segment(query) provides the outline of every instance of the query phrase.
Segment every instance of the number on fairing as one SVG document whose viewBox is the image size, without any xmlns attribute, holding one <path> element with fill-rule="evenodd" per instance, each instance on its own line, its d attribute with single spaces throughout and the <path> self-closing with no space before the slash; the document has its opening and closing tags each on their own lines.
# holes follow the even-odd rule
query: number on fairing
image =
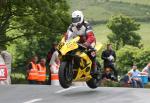
<svg viewBox="0 0 150 103">
<path fill-rule="evenodd" d="M 71 48 L 72 49 L 76 46 L 76 42 L 70 42 L 66 44 L 67 46 L 67 48 Z"/>
</svg>

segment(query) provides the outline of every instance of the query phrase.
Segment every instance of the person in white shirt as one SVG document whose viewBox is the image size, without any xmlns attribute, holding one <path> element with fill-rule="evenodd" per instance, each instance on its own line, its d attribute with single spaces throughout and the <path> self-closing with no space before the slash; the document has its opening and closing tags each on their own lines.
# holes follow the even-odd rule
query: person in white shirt
<svg viewBox="0 0 150 103">
<path fill-rule="evenodd" d="M 59 55 L 58 51 L 55 51 L 52 55 L 52 57 L 49 64 L 50 65 L 50 69 L 51 73 L 55 73 L 53 74 L 58 73 L 58 70 L 60 65 L 60 61 L 58 55 Z"/>
<path fill-rule="evenodd" d="M 130 74 L 130 79 L 129 80 L 132 84 L 133 89 L 134 88 L 137 88 L 138 87 L 138 83 L 141 89 L 142 88 L 144 87 L 142 80 L 139 76 L 139 75 L 143 74 L 138 70 L 136 65 L 134 65 L 133 64 L 132 69 L 127 73 Z"/>
</svg>

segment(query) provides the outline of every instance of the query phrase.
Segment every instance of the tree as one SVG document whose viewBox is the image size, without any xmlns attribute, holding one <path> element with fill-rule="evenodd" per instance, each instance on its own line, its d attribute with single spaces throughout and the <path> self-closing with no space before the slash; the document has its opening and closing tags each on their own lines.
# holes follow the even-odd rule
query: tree
<svg viewBox="0 0 150 103">
<path fill-rule="evenodd" d="M 69 23 L 69 17 L 68 12 L 67 12 L 69 8 L 65 0 L 0 0 L 0 42 L 0 46 L 4 46 L 10 41 L 17 39 L 21 37 L 29 37 L 34 35 L 38 36 L 39 35 L 41 36 L 56 35 L 56 34 L 64 32 L 67 27 Z"/>
<path fill-rule="evenodd" d="M 140 29 L 140 24 L 136 23 L 134 19 L 124 16 L 120 15 L 120 16 L 113 17 L 108 21 L 107 26 L 112 32 L 113 33 L 107 36 L 107 37 L 109 40 L 109 42 L 114 43 L 116 50 L 117 50 L 126 45 L 131 45 L 136 47 L 140 47 L 139 46 L 141 39 L 140 35 L 137 33 L 135 32 Z"/>
<path fill-rule="evenodd" d="M 17 65 L 16 67 L 18 68 L 18 65 L 22 65 L 20 67 L 22 68 L 27 60 L 28 59 L 35 54 L 36 54 L 42 57 L 45 57 L 50 47 L 51 43 L 52 42 L 58 39 L 59 35 L 65 32 L 71 20 L 69 15 L 68 13 L 69 7 L 66 1 L 67 0 L 0 0 L 0 48 L 4 48 L 7 45 L 8 50 L 13 54 L 14 61 L 13 64 Z"/>
<path fill-rule="evenodd" d="M 139 48 L 127 45 L 122 48 L 118 50 L 116 54 L 117 54 L 117 61 L 116 65 L 117 63 L 117 68 L 120 74 L 124 75 L 125 74 L 130 70 L 133 64 L 137 65 L 137 66 L 140 71 L 149 63 L 150 59 L 150 50 L 149 48 L 139 49 Z"/>
<path fill-rule="evenodd" d="M 150 61 L 150 48 L 143 48 L 145 49 L 140 49 L 140 51 L 138 53 L 135 57 L 135 63 L 137 64 L 138 68 L 143 69 Z"/>
<path fill-rule="evenodd" d="M 116 54 L 117 54 L 117 61 L 116 65 L 117 63 L 117 68 L 120 74 L 124 74 L 123 75 L 127 73 L 131 68 L 133 64 L 137 63 L 138 64 L 135 60 L 136 56 L 136 54 L 137 56 L 140 50 L 139 48 L 127 45 L 122 48 L 118 50 Z"/>
</svg>

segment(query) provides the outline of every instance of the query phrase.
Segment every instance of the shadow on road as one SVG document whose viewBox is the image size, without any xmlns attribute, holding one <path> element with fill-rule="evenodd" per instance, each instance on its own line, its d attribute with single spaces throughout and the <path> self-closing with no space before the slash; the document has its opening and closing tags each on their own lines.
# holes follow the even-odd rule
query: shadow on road
<svg viewBox="0 0 150 103">
<path fill-rule="evenodd" d="M 63 96 L 72 97 L 80 97 L 83 96 L 81 97 L 86 96 L 92 95 L 90 96 L 94 95 L 99 94 L 100 91 L 92 90 L 84 91 L 80 91 L 76 90 L 78 91 L 70 91 L 66 93 L 63 93 Z"/>
</svg>

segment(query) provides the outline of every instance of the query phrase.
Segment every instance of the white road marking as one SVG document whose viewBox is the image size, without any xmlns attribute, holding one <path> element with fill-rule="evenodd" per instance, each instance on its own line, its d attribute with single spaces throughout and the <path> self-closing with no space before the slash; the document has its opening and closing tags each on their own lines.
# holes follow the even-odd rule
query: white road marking
<svg viewBox="0 0 150 103">
<path fill-rule="evenodd" d="M 43 98 L 39 98 L 37 99 L 33 99 L 22 103 L 33 103 L 39 101 L 43 100 L 41 99 Z"/>
<path fill-rule="evenodd" d="M 60 93 L 71 90 L 72 89 L 79 88 L 80 87 L 84 87 L 82 86 L 73 86 L 75 87 L 71 87 L 67 89 L 63 89 L 56 92 L 54 93 Z"/>
</svg>

